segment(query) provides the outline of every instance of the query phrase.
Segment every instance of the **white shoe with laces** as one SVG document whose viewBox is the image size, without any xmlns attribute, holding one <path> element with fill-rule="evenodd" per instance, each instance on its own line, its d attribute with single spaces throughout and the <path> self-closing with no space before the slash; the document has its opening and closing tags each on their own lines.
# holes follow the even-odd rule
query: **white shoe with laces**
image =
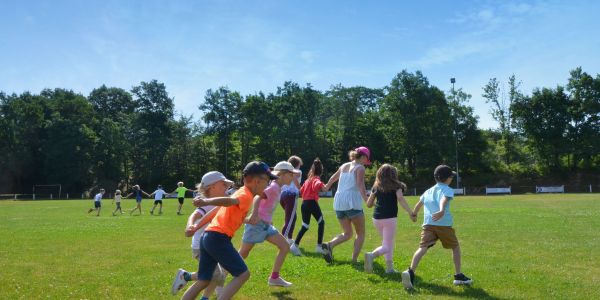
<svg viewBox="0 0 600 300">
<path fill-rule="evenodd" d="M 275 278 L 277 279 L 269 278 L 268 282 L 269 286 L 278 286 L 287 288 L 293 285 L 291 282 L 288 282 L 285 280 L 280 276 L 281 277 Z"/>
<path fill-rule="evenodd" d="M 184 274 L 186 271 L 182 269 L 179 269 L 176 274 L 175 279 L 174 279 L 171 292 L 172 292 L 172 295 L 176 295 L 180 289 L 181 290 L 187 283 L 187 282 L 184 278 Z"/>
<path fill-rule="evenodd" d="M 325 254 L 325 252 L 322 247 L 322 244 L 317 244 L 315 250 L 316 253 L 321 254 Z"/>
<path fill-rule="evenodd" d="M 290 247 L 290 251 L 291 251 L 293 255 L 297 256 L 301 256 L 302 254 L 300 250 L 296 244 L 295 243 L 291 243 L 293 244 Z"/>
</svg>

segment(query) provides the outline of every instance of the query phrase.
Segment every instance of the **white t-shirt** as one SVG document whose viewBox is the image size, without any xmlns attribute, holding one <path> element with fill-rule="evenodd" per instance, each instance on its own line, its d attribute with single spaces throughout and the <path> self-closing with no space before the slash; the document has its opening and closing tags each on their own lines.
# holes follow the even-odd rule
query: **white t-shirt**
<svg viewBox="0 0 600 300">
<path fill-rule="evenodd" d="M 210 223 L 210 222 L 206 224 L 201 228 L 196 231 L 192 237 L 191 248 L 194 249 L 200 249 L 200 239 L 202 234 L 206 228 Z M 198 208 L 194 211 L 196 212 L 200 212 L 202 216 L 207 215 L 205 214 L 213 209 L 217 206 L 203 206 L 205 207 Z M 202 218 L 202 217 L 199 217 L 195 222 L 195 224 L 198 224 Z"/>
<path fill-rule="evenodd" d="M 121 201 L 122 196 L 120 195 L 115 195 L 115 198 L 114 199 L 116 203 L 120 203 Z"/>
<path fill-rule="evenodd" d="M 99 193 L 95 195 L 94 201 L 96 202 L 100 202 L 102 198 L 102 193 Z"/>
<path fill-rule="evenodd" d="M 158 189 L 152 193 L 154 193 L 154 199 L 157 200 L 162 200 L 164 195 L 167 193 L 162 189 Z"/>
<path fill-rule="evenodd" d="M 292 192 L 298 194 L 299 194 L 299 187 L 298 189 L 293 181 L 288 185 L 283 185 L 281 188 L 281 192 L 282 194 L 285 192 Z M 300 169 L 300 174 L 296 175 L 301 186 L 302 182 L 302 172 Z"/>
</svg>

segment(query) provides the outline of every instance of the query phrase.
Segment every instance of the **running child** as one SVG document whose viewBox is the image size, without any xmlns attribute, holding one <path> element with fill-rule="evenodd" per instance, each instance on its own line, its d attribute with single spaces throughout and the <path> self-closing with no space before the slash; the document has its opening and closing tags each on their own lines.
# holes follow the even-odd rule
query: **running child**
<svg viewBox="0 0 600 300">
<path fill-rule="evenodd" d="M 386 273 L 396 273 L 393 264 L 393 258 L 394 242 L 396 234 L 396 230 L 398 210 L 398 202 L 414 223 L 417 219 L 413 215 L 413 210 L 409 207 L 402 193 L 406 190 L 406 185 L 402 182 L 398 180 L 398 173 L 396 168 L 389 164 L 384 164 L 378 169 L 372 191 L 367 201 L 367 207 L 371 208 L 375 205 L 373 217 L 373 222 L 382 239 L 382 245 L 371 252 L 365 253 L 365 259 L 364 264 L 365 272 L 369 273 L 373 273 L 373 262 L 375 258 L 384 255 L 386 264 Z"/>
<path fill-rule="evenodd" d="M 121 192 L 118 188 L 115 192 L 115 195 L 113 200 L 112 203 L 116 203 L 116 207 L 112 214 L 115 216 L 117 211 L 119 211 L 122 215 L 123 213 L 121 207 L 121 199 L 122 197 Z"/>
<path fill-rule="evenodd" d="M 136 203 L 136 207 L 134 208 L 130 211 L 130 216 L 136 209 L 140 211 L 139 212 L 140 216 L 142 212 L 141 207 L 142 195 L 145 195 L 150 198 L 150 195 L 141 189 L 139 185 L 134 185 L 133 188 L 132 192 L 124 198 L 128 198 L 132 196 L 135 196 Z"/>
<path fill-rule="evenodd" d="M 155 209 L 158 204 L 159 206 L 159 214 L 162 214 L 163 200 L 162 200 L 165 194 L 166 196 L 166 192 L 163 190 L 162 185 L 158 185 L 156 190 L 149 195 L 151 196 L 149 197 L 154 196 L 154 205 L 150 212 L 153 215 Z"/>
<path fill-rule="evenodd" d="M 94 198 L 94 208 L 90 208 L 88 211 L 88 214 L 92 212 L 93 211 L 97 211 L 97 216 L 99 216 L 101 209 L 101 200 L 105 192 L 105 190 L 100 188 L 99 193 L 96 194 Z"/>
<path fill-rule="evenodd" d="M 472 284 L 472 280 L 464 275 L 461 270 L 461 252 L 458 240 L 452 227 L 453 223 L 453 217 L 450 211 L 450 203 L 453 199 L 454 194 L 454 190 L 449 186 L 456 174 L 448 165 L 438 165 L 434 171 L 435 185 L 423 193 L 419 201 L 415 206 L 413 215 L 415 218 L 422 205 L 424 208 L 424 219 L 419 248 L 414 253 L 410 267 L 405 271 L 401 275 L 403 286 L 408 289 L 413 289 L 415 281 L 415 272 L 421 259 L 427 252 L 430 247 L 433 247 L 439 238 L 444 249 L 452 249 L 455 272 L 453 285 L 468 285 Z"/>
<path fill-rule="evenodd" d="M 230 299 L 243 285 L 249 279 L 250 275 L 246 264 L 231 242 L 232 238 L 244 221 L 250 221 L 246 216 L 252 205 L 254 197 L 262 193 L 270 181 L 279 178 L 270 172 L 269 166 L 262 162 L 255 161 L 246 165 L 243 171 L 243 186 L 230 197 L 195 200 L 195 206 L 213 205 L 223 205 L 223 202 L 217 204 L 217 201 L 229 200 L 233 205 L 226 207 L 221 207 L 202 236 L 200 246 L 200 261 L 197 273 L 191 273 L 181 270 L 177 273 L 173 286 L 179 286 L 185 281 L 198 280 L 198 291 L 203 290 L 208 286 L 213 276 L 214 271 L 218 264 L 234 277 L 223 290 L 220 299 Z M 193 299 L 197 294 L 186 292 L 181 299 Z"/>
<path fill-rule="evenodd" d="M 170 193 L 172 194 L 176 192 L 177 192 L 177 195 L 179 204 L 177 214 L 180 215 L 181 215 L 181 211 L 184 201 L 186 192 L 189 191 L 193 192 L 193 190 L 191 190 L 185 187 L 183 182 L 179 181 L 177 184 L 178 187 L 172 192 Z"/>
<path fill-rule="evenodd" d="M 307 180 L 305 181 L 300 190 L 303 201 L 301 206 L 302 226 L 294 242 L 290 247 L 292 253 L 297 256 L 301 255 L 299 245 L 304 235 L 309 228 L 311 217 L 312 215 L 318 223 L 318 236 L 316 248 L 316 253 L 324 254 L 322 247 L 324 228 L 325 223 L 321 209 L 318 203 L 319 197 L 319 192 L 327 190 L 324 183 L 320 180 L 323 170 L 323 166 L 318 157 L 313 162 L 309 172 Z"/>
<path fill-rule="evenodd" d="M 364 179 L 365 177 L 365 165 L 371 165 L 369 148 L 361 146 L 349 152 L 349 156 L 350 162 L 343 164 L 332 176 L 326 185 L 326 189 L 330 189 L 333 184 L 339 180 L 338 188 L 334 196 L 334 209 L 343 232 L 335 237 L 327 243 L 322 244 L 324 252 L 323 257 L 329 264 L 333 264 L 333 255 L 332 251 L 334 247 L 351 239 L 353 235 L 353 226 L 356 233 L 356 238 L 354 242 L 354 248 L 352 256 L 352 262 L 356 262 L 363 246 L 365 237 L 365 220 L 362 206 L 362 202 L 366 202 L 367 198 Z"/>
<path fill-rule="evenodd" d="M 254 197 L 253 210 L 251 217 L 245 226 L 244 233 L 242 239 L 242 245 L 239 251 L 242 258 L 246 259 L 254 246 L 259 243 L 266 241 L 278 247 L 278 254 L 275 260 L 270 278 L 268 280 L 268 286 L 274 286 L 289 287 L 293 284 L 285 280 L 279 275 L 282 266 L 290 247 L 286 239 L 272 224 L 272 220 L 274 211 L 280 198 L 281 188 L 284 185 L 289 185 L 294 179 L 294 174 L 301 174 L 289 162 L 283 161 L 276 164 L 272 173 L 279 177 L 270 184 L 259 197 Z"/>
<path fill-rule="evenodd" d="M 293 234 L 297 216 L 296 212 L 299 195 L 299 190 L 301 186 L 302 173 L 300 169 L 304 163 L 300 157 L 294 155 L 289 158 L 288 161 L 299 173 L 294 173 L 294 180 L 290 184 L 282 186 L 281 190 L 280 203 L 284 210 L 285 214 L 285 218 L 284 225 L 281 230 L 282 235 L 287 238 L 289 245 L 293 244 Z"/>
<path fill-rule="evenodd" d="M 201 218 L 214 209 L 219 209 L 214 205 L 207 205 L 205 206 L 196 208 L 193 213 L 189 216 L 185 232 L 185 236 L 192 237 L 191 245 L 193 258 L 199 261 L 200 251 L 200 244 L 201 236 L 208 224 L 200 227 Z M 203 175 L 201 182 L 197 186 L 198 196 L 205 198 L 224 197 L 226 190 L 234 183 L 227 179 L 223 174 L 217 171 L 212 171 Z M 218 284 L 222 285 L 225 277 L 220 268 L 216 267 L 213 275 L 213 279 L 203 293 L 201 300 L 209 299 Z M 186 291 L 186 294 L 197 296 L 200 291 L 200 281 L 195 281 L 193 285 Z M 179 289 L 184 287 L 174 285 L 171 293 L 176 294 Z"/>
</svg>

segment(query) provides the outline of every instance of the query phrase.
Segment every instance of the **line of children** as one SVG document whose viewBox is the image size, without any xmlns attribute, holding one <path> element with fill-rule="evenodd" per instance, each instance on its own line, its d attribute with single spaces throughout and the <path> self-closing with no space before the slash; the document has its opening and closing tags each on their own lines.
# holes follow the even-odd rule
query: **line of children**
<svg viewBox="0 0 600 300">
<path fill-rule="evenodd" d="M 321 209 L 318 203 L 319 197 L 319 192 L 323 191 L 323 192 L 327 191 L 325 184 L 320 180 L 323 170 L 323 166 L 318 157 L 312 163 L 307 179 L 302 186 L 300 191 L 303 200 L 301 205 L 302 227 L 298 233 L 294 243 L 289 247 L 292 253 L 297 256 L 301 255 L 299 245 L 304 235 L 309 228 L 311 217 L 314 217 L 318 225 L 318 236 L 316 250 L 317 253 L 324 254 L 322 247 L 325 223 Z"/>
<path fill-rule="evenodd" d="M 179 286 L 181 281 L 198 280 L 197 290 L 201 291 L 207 287 L 213 277 L 213 273 L 218 264 L 234 277 L 227 285 L 219 296 L 220 299 L 230 299 L 243 285 L 249 279 L 250 274 L 244 260 L 232 244 L 231 240 L 235 233 L 244 222 L 252 222 L 257 219 L 254 211 L 252 216 L 246 216 L 253 204 L 255 196 L 262 194 L 270 181 L 279 178 L 272 174 L 268 165 L 262 162 L 253 161 L 247 164 L 243 171 L 243 186 L 230 197 L 222 197 L 207 199 L 195 199 L 195 206 L 214 205 L 223 205 L 224 200 L 233 205 L 220 208 L 201 238 L 199 267 L 197 273 L 191 273 L 181 270 L 177 273 L 173 286 Z M 186 292 L 181 299 L 193 299 L 197 295 Z"/>
</svg>

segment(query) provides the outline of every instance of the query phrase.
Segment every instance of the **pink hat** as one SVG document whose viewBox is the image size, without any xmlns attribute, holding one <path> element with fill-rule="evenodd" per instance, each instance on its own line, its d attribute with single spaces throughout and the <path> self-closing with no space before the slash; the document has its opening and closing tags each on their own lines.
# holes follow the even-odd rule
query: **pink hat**
<svg viewBox="0 0 600 300">
<path fill-rule="evenodd" d="M 361 155 L 365 155 L 367 159 L 366 163 L 364 164 L 369 165 L 371 164 L 370 157 L 370 151 L 367 147 L 363 146 L 361 146 L 355 149 L 355 151 L 359 154 Z"/>
</svg>

